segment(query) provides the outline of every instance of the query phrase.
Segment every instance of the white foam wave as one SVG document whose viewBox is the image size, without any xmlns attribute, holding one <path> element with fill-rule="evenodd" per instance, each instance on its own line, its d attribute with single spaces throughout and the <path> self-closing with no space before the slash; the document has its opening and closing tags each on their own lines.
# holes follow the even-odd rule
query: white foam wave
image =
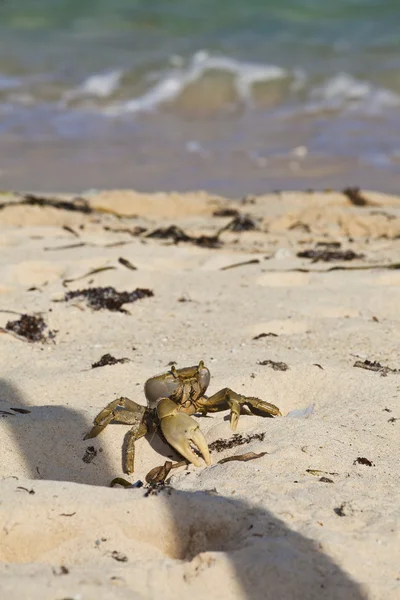
<svg viewBox="0 0 400 600">
<path fill-rule="evenodd" d="M 104 73 L 98 73 L 90 76 L 78 87 L 65 93 L 62 99 L 63 103 L 67 103 L 74 99 L 91 96 L 91 97 L 106 98 L 112 95 L 116 91 L 119 86 L 124 73 L 122 69 L 117 69 Z"/>
<path fill-rule="evenodd" d="M 365 113 L 370 114 L 379 114 L 383 109 L 395 107 L 400 105 L 400 97 L 395 93 L 384 88 L 380 88 L 366 81 L 359 80 L 346 73 L 340 73 L 327 81 L 322 85 L 315 88 L 311 91 L 310 96 L 314 102 L 309 108 L 318 110 L 322 108 L 337 110 L 343 109 L 352 110 L 360 110 Z"/>
<path fill-rule="evenodd" d="M 247 104 L 251 102 L 252 94 L 252 88 L 255 84 L 284 78 L 289 75 L 287 71 L 281 67 L 242 62 L 223 56 L 211 56 L 207 51 L 198 51 L 186 66 L 176 56 L 172 62 L 173 66 L 167 73 L 163 72 L 161 79 L 150 88 L 148 92 L 137 98 L 106 108 L 105 113 L 111 115 L 118 115 L 126 113 L 148 112 L 154 110 L 160 105 L 174 100 L 191 84 L 199 80 L 207 73 L 211 71 L 220 71 L 231 74 L 233 78 L 233 82 L 239 101 Z"/>
</svg>

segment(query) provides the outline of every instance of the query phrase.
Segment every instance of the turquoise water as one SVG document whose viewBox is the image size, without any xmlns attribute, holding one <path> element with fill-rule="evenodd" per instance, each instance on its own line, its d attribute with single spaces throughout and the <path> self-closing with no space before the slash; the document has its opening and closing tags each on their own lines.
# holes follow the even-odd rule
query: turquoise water
<svg viewBox="0 0 400 600">
<path fill-rule="evenodd" d="M 3 0 L 0 4 L 0 187 L 58 189 L 128 186 L 147 190 L 203 188 L 233 195 L 282 187 L 318 187 L 354 184 L 397 191 L 400 172 L 400 32 L 400 3 L 396 0 L 217 0 L 40 0 Z"/>
</svg>

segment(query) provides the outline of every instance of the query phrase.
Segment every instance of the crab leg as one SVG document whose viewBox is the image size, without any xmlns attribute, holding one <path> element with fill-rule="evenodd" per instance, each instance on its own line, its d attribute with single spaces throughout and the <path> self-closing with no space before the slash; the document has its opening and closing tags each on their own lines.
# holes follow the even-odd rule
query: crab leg
<svg viewBox="0 0 400 600">
<path fill-rule="evenodd" d="M 137 421 L 142 422 L 146 408 L 125 397 L 121 397 L 109 403 L 94 419 L 94 425 L 90 431 L 85 435 L 84 439 L 90 439 L 95 437 L 100 434 L 111 421 L 135 425 Z"/>
<path fill-rule="evenodd" d="M 94 425 L 84 438 L 85 440 L 95 437 L 101 433 L 110 422 L 132 425 L 132 428 L 128 431 L 126 439 L 126 450 L 124 464 L 124 469 L 126 473 L 130 474 L 134 472 L 135 442 L 147 433 L 147 426 L 145 420 L 146 408 L 125 397 L 120 397 L 107 405 L 97 416 L 94 420 Z"/>
<path fill-rule="evenodd" d="M 207 398 L 205 396 L 199 404 L 199 409 L 204 415 L 208 412 L 215 412 L 231 408 L 230 423 L 232 430 L 236 430 L 242 407 L 246 406 L 255 414 L 259 413 L 265 416 L 281 416 L 280 410 L 273 404 L 254 397 L 247 397 L 237 393 L 229 388 L 223 388 L 212 396 Z"/>
<path fill-rule="evenodd" d="M 197 447 L 204 459 L 207 465 L 211 465 L 211 461 L 207 443 L 203 434 L 197 422 L 184 412 L 179 411 L 178 407 L 174 402 L 167 398 L 161 398 L 157 406 L 157 411 L 160 421 L 161 430 L 168 443 L 184 457 L 196 466 L 201 466 L 201 462 L 199 458 L 193 451 L 190 445 L 190 441 Z"/>
<path fill-rule="evenodd" d="M 135 441 L 146 435 L 148 430 L 146 424 L 142 422 L 138 427 L 136 423 L 128 432 L 126 440 L 126 451 L 124 465 L 124 469 L 127 474 L 130 474 L 134 472 L 135 446 Z"/>
</svg>

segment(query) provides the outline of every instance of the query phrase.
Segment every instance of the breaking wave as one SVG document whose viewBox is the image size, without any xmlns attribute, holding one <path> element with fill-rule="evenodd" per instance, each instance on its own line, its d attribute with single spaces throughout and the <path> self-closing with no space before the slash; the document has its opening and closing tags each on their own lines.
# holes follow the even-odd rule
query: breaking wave
<svg viewBox="0 0 400 600">
<path fill-rule="evenodd" d="M 20 105 L 45 104 L 64 110 L 83 110 L 110 117 L 161 111 L 165 105 L 187 110 L 202 110 L 208 116 L 219 111 L 240 107 L 250 110 L 254 108 L 282 108 L 292 114 L 313 114 L 326 111 L 335 112 L 357 111 L 361 115 L 375 115 L 400 106 L 400 95 L 394 91 L 343 72 L 323 80 L 311 77 L 301 69 L 286 69 L 280 66 L 241 61 L 227 56 L 215 56 L 203 49 L 187 59 L 177 56 L 170 57 L 168 66 L 161 69 L 137 73 L 120 68 L 90 75 L 78 85 L 72 87 L 65 82 L 43 75 L 21 77 L 0 75 L 0 105 L 13 105 L 15 109 Z"/>
<path fill-rule="evenodd" d="M 154 110 L 162 104 L 174 102 L 189 86 L 201 81 L 203 77 L 211 72 L 218 72 L 227 74 L 232 77 L 232 82 L 238 101 L 246 105 L 251 104 L 254 85 L 290 77 L 288 71 L 280 67 L 272 65 L 262 65 L 238 61 L 234 59 L 222 56 L 211 56 L 207 51 L 198 51 L 186 65 L 181 57 L 175 57 L 174 64 L 168 71 L 163 73 L 159 79 L 149 90 L 139 97 L 108 107 L 106 112 L 110 115 L 118 115 L 126 113 L 148 112 Z M 302 73 L 293 73 L 298 84 L 302 78 Z"/>
<path fill-rule="evenodd" d="M 397 94 L 387 89 L 378 87 L 366 81 L 359 80 L 346 73 L 339 73 L 321 85 L 311 89 L 309 96 L 310 99 L 309 110 L 319 110 L 323 109 L 338 110 L 343 109 L 360 111 L 369 114 L 378 114 L 386 108 L 392 108 L 400 105 L 400 96 Z"/>
</svg>

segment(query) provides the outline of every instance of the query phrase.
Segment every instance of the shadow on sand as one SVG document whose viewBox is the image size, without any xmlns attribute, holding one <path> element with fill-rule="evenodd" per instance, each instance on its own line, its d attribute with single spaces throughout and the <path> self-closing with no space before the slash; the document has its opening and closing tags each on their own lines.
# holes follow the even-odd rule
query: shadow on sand
<svg viewBox="0 0 400 600">
<path fill-rule="evenodd" d="M 28 406 L 22 394 L 13 383 L 0 378 L 0 406 L 4 436 L 2 442 L 3 465 L 7 465 L 7 456 L 19 450 L 24 475 L 30 478 L 63 481 L 71 481 L 94 485 L 104 485 L 116 476 L 105 453 L 97 449 L 102 443 L 93 445 L 92 440 L 83 441 L 84 434 L 90 429 L 91 423 L 80 413 L 62 405 Z M 21 414 L 11 409 L 29 410 L 29 413 Z M 0 469 L 0 473 L 4 474 L 4 469 Z"/>
<path fill-rule="evenodd" d="M 322 551 L 317 542 L 291 530 L 268 510 L 244 501 L 228 498 L 205 492 L 184 492 L 167 488 L 155 495 L 146 496 L 143 489 L 105 489 L 104 513 L 90 516 L 97 521 L 96 530 L 100 531 L 106 513 L 116 530 L 129 528 L 127 535 L 139 547 L 145 531 L 145 542 L 162 550 L 166 558 L 176 560 L 175 564 L 182 574 L 179 589 L 168 588 L 162 597 L 181 599 L 190 593 L 191 582 L 203 585 L 208 599 L 214 596 L 207 591 L 213 581 L 223 578 L 227 599 L 278 600 L 365 600 L 366 596 L 358 585 L 329 557 Z M 0 384 L 0 410 L 12 413 L 11 407 L 31 410 L 29 414 L 1 414 L 13 437 L 9 441 L 10 450 L 18 448 L 29 478 L 92 484 L 99 480 L 109 481 L 119 474 L 112 472 L 105 450 L 97 460 L 96 472 L 82 460 L 82 444 L 78 443 L 90 426 L 79 413 L 62 406 L 27 407 L 16 386 L 3 380 Z M 46 522 L 45 512 L 33 526 L 37 528 L 37 536 L 45 528 L 57 528 L 57 519 Z M 89 504 L 99 493 L 99 487 L 86 487 L 83 502 Z M 85 529 L 85 517 L 80 517 L 78 511 L 74 523 L 75 530 Z M 131 593 L 135 595 L 137 571 L 132 570 Z M 35 497 L 17 495 L 20 502 L 36 502 Z M 126 565 L 126 580 L 129 586 L 129 569 L 135 568 L 135 561 Z M 143 522 L 144 507 L 151 512 L 151 521 Z M 3 457 L 7 459 L 7 440 L 2 439 Z M 129 505 L 130 517 L 126 519 L 126 505 Z M 148 598 L 154 598 L 150 583 Z M 154 566 L 149 568 L 164 568 L 156 561 Z M 33 535 L 30 523 L 28 535 Z M 35 443 L 40 436 L 40 444 Z"/>
</svg>

